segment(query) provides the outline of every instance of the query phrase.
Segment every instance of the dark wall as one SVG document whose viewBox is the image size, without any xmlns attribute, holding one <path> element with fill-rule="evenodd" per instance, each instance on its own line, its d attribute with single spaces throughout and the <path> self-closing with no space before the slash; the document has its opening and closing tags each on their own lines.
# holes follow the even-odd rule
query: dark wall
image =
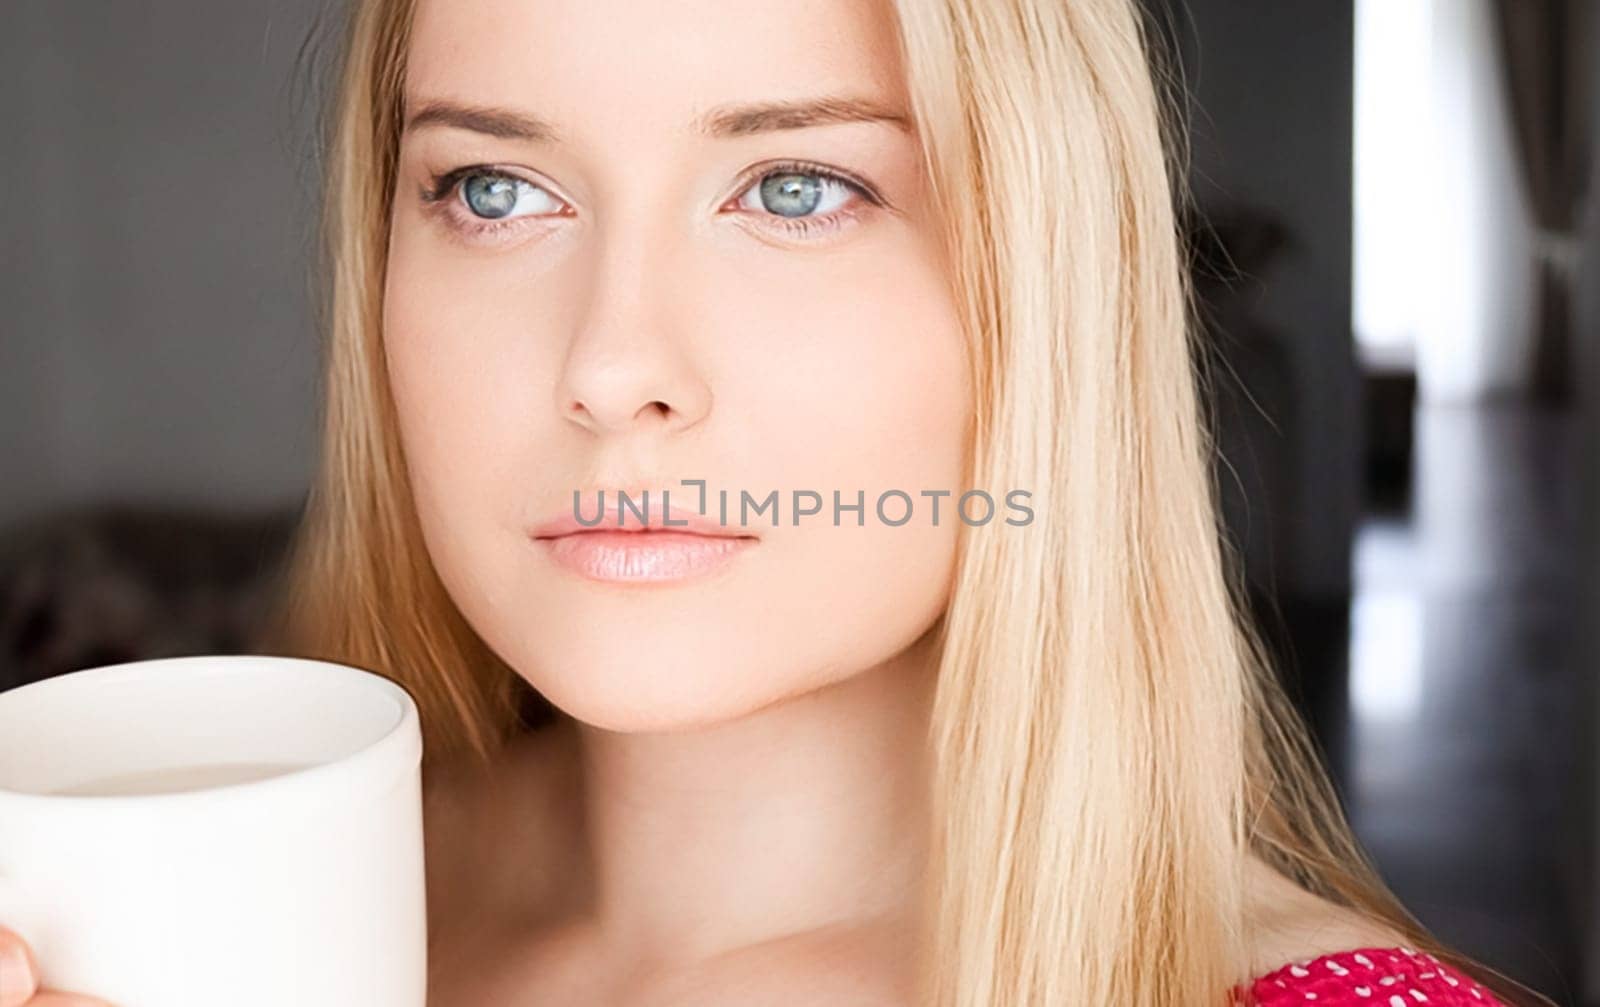
<svg viewBox="0 0 1600 1007">
<path fill-rule="evenodd" d="M 235 507 L 291 502 L 302 494 L 309 478 L 315 424 L 314 384 L 318 342 L 309 306 L 315 167 L 296 58 L 311 26 L 333 5 L 320 0 L 266 0 L 256 3 L 6 0 L 0 32 L 0 256 L 0 522 L 107 498 Z"/>
<path fill-rule="evenodd" d="M 1223 223 L 1243 213 L 1282 225 L 1287 242 L 1280 252 L 1234 282 L 1217 349 L 1226 364 L 1215 375 L 1219 385 L 1236 382 L 1255 386 L 1235 393 L 1223 415 L 1223 445 L 1236 485 L 1230 522 L 1249 555 L 1252 578 L 1286 596 L 1318 600 L 1342 600 L 1350 589 L 1350 546 L 1360 503 L 1361 394 L 1351 327 L 1352 187 L 1354 15 L 1351 3 L 1288 4 L 1277 0 L 1161 0 L 1151 9 L 1175 38 L 1192 104 L 1188 110 L 1193 159 L 1190 183 L 1201 208 Z"/>
<path fill-rule="evenodd" d="M 1578 405 L 1581 428 L 1577 442 L 1581 456 L 1583 507 L 1583 600 L 1590 617 L 1578 621 L 1583 628 L 1579 656 L 1592 675 L 1600 672 L 1600 156 L 1591 160 L 1590 194 L 1582 235 L 1581 256 L 1575 297 Z M 1600 874 L 1593 863 L 1592 846 L 1587 844 L 1573 856 L 1587 884 L 1579 900 L 1582 917 L 1591 921 L 1584 941 L 1588 964 L 1583 991 L 1589 1003 L 1600 1003 L 1600 928 L 1593 923 L 1600 920 Z M 1600 65 L 1590 69 L 1592 135 L 1600 139 Z M 1592 794 L 1600 782 L 1600 751 L 1591 737 L 1587 778 Z M 1600 51 L 1600 18 L 1592 19 L 1596 48 Z M 1589 838 L 1600 835 L 1600 822 L 1596 822 Z M 1600 808 L 1599 794 L 1593 806 Z"/>
</svg>

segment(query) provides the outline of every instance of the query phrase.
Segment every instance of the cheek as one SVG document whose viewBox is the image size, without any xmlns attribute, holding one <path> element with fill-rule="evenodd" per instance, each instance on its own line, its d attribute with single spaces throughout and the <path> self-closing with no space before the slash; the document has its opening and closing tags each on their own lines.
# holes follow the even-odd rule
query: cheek
<svg viewBox="0 0 1600 1007">
<path fill-rule="evenodd" d="M 913 254 L 885 255 L 870 267 L 835 276 L 832 283 L 812 283 L 793 308 L 779 312 L 769 300 L 749 308 L 751 331 L 760 331 L 764 361 L 750 360 L 748 368 L 762 379 L 729 389 L 757 419 L 766 452 L 787 460 L 787 474 L 830 499 L 835 488 L 853 500 L 855 490 L 865 490 L 870 505 L 880 491 L 901 490 L 917 501 L 922 490 L 949 490 L 958 495 L 971 405 L 963 338 L 952 299 L 941 277 Z M 905 506 L 901 501 L 888 515 L 896 519 Z M 915 509 L 904 530 L 918 524 Z"/>
<path fill-rule="evenodd" d="M 452 336 L 460 332 L 462 321 L 435 287 L 408 282 L 404 269 L 392 274 L 383 327 L 386 370 L 398 414 L 399 432 L 415 497 L 425 528 L 447 513 L 454 522 L 469 517 L 458 509 L 472 497 L 462 491 L 480 480 L 495 427 L 485 422 L 493 401 L 476 377 L 476 367 L 459 349 L 466 341 Z M 464 444 L 473 444 L 476 450 L 460 450 Z"/>
<path fill-rule="evenodd" d="M 441 276 L 422 256 L 411 257 L 402 246 L 392 254 L 384 306 L 383 333 L 386 368 L 418 519 L 434 568 L 469 621 L 478 619 L 506 603 L 515 560 L 505 549 L 506 535 L 516 523 L 507 519 L 507 505 L 530 499 L 532 474 L 537 471 L 531 424 L 535 409 L 536 366 L 546 366 L 527 355 L 538 341 L 511 316 L 504 299 L 495 300 L 469 277 Z"/>
<path fill-rule="evenodd" d="M 813 518 L 806 555 L 797 562 L 817 600 L 814 625 L 834 625 L 844 661 L 857 667 L 886 658 L 913 641 L 946 605 L 960 524 L 953 503 L 962 494 L 969 404 L 963 337 L 949 295 L 936 273 L 909 267 L 899 274 L 873 272 L 871 287 L 844 292 L 824 306 L 828 316 L 815 325 L 810 376 L 789 402 L 794 419 L 779 448 L 812 478 L 809 486 L 823 496 L 823 513 Z M 834 490 L 844 503 L 864 502 L 864 515 L 842 510 L 834 526 Z"/>
</svg>

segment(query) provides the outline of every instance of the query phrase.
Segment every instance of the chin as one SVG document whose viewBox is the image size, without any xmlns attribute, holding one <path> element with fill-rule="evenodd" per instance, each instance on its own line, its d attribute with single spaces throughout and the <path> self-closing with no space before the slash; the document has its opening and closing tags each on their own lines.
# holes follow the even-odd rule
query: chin
<svg viewBox="0 0 1600 1007">
<path fill-rule="evenodd" d="M 609 653 L 605 647 L 579 646 L 557 653 L 547 649 L 511 661 L 531 686 L 565 714 L 586 725 L 615 732 L 640 733 L 694 730 L 733 720 L 811 688 L 801 673 L 780 671 L 788 663 L 778 654 L 730 660 L 731 653 L 743 651 L 735 641 L 722 648 L 702 635 L 698 646 L 656 644 L 647 636 L 626 636 L 627 653 Z"/>
</svg>

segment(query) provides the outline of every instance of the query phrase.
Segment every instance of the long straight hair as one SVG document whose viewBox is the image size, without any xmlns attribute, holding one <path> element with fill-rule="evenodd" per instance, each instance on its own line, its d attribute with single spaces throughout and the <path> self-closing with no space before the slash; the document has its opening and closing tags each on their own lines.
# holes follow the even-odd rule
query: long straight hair
<svg viewBox="0 0 1600 1007">
<path fill-rule="evenodd" d="M 1043 514 L 1027 527 L 962 528 L 956 585 L 941 624 L 937 689 L 929 738 L 935 802 L 918 1003 L 938 1007 L 1064 1004 L 1175 1007 L 1222 1002 L 1249 978 L 1244 853 L 1252 851 L 1307 890 L 1367 915 L 1519 1005 L 1551 1002 L 1436 941 L 1388 890 L 1352 833 L 1311 739 L 1240 612 L 1237 570 L 1219 535 L 1209 444 L 1199 402 L 1193 295 L 1178 227 L 1184 142 L 1171 103 L 1173 80 L 1133 0 L 896 0 L 907 81 L 969 343 L 975 412 L 967 464 L 972 486 L 1030 487 Z M 428 760 L 466 755 L 485 766 L 508 738 L 550 709 L 468 626 L 431 566 L 417 522 L 382 357 L 381 301 L 413 0 L 352 0 L 326 123 L 322 319 L 327 333 L 320 465 L 284 577 L 273 648 L 372 669 L 406 686 L 421 707 Z"/>
</svg>

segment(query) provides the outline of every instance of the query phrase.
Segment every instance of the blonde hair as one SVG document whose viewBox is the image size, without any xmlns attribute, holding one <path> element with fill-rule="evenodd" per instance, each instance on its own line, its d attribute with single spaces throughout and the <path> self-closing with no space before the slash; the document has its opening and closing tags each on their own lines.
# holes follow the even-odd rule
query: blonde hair
<svg viewBox="0 0 1600 1007">
<path fill-rule="evenodd" d="M 942 1007 L 1061 1004 L 1173 1007 L 1216 1001 L 1248 978 L 1242 854 L 1251 850 L 1307 890 L 1362 912 L 1517 1003 L 1550 1002 L 1435 941 L 1387 889 L 1353 835 L 1309 736 L 1241 616 L 1218 528 L 1191 338 L 1194 303 L 1179 233 L 1183 142 L 1160 88 L 1172 83 L 1132 0 L 897 0 L 908 85 L 970 341 L 975 408 L 970 485 L 1033 488 L 1043 518 L 1023 527 L 964 528 L 955 592 L 942 622 L 938 686 L 930 735 L 936 802 L 920 1003 Z M 483 763 L 526 722 L 530 689 L 473 633 L 433 571 L 417 524 L 383 365 L 380 310 L 412 0 L 355 0 L 327 132 L 324 234 L 329 285 L 322 458 L 285 579 L 276 648 L 372 669 L 403 683 L 422 709 L 428 759 L 470 754 Z"/>
</svg>

